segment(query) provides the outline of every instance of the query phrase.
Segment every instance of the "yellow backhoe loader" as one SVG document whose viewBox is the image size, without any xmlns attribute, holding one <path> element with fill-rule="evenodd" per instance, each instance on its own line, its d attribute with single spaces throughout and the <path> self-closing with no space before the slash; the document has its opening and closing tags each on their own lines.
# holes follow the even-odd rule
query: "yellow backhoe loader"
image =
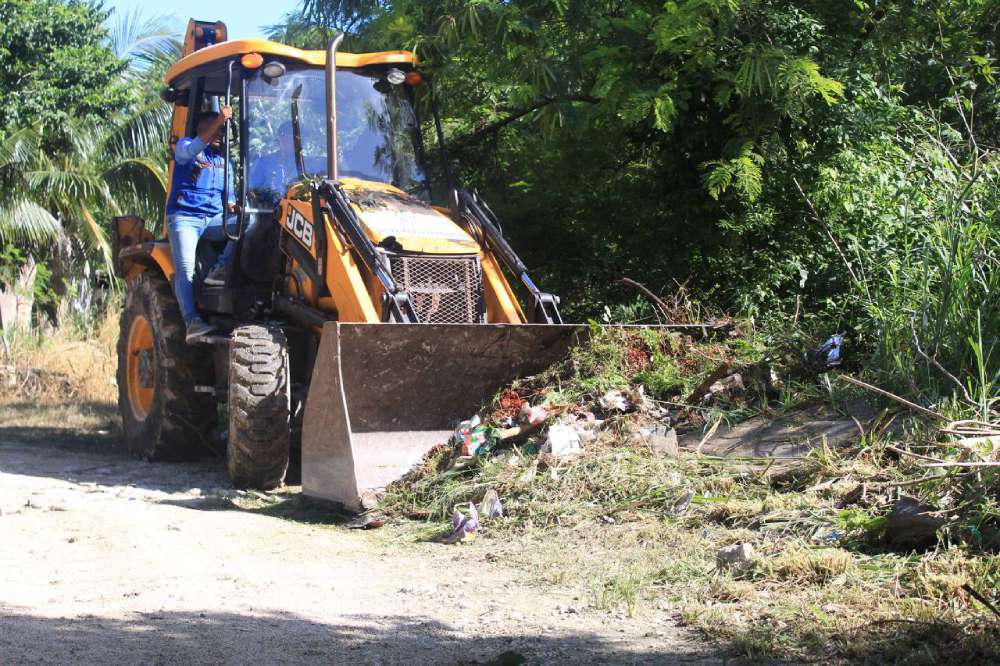
<svg viewBox="0 0 1000 666">
<path fill-rule="evenodd" d="M 292 452 L 300 448 L 303 492 L 356 511 L 369 506 L 379 491 L 413 467 L 432 446 L 446 441 L 454 425 L 509 380 L 535 372 L 564 356 L 582 330 L 562 323 L 557 298 L 536 288 L 519 258 L 504 239 L 497 219 L 483 199 L 447 178 L 447 206 L 433 206 L 415 96 L 429 95 L 441 154 L 444 143 L 432 90 L 408 51 L 354 54 L 339 52 L 339 36 L 323 51 L 306 51 L 263 40 L 228 40 L 224 23 L 190 21 L 181 58 L 167 73 L 163 98 L 174 107 L 170 144 L 193 134 L 197 115 L 225 104 L 235 108 L 233 127 L 225 127 L 224 152 L 233 158 L 238 216 L 223 227 L 234 247 L 224 286 L 199 284 L 223 248 L 204 239 L 199 245 L 195 287 L 199 311 L 219 332 L 195 345 L 185 344 L 184 327 L 171 284 L 174 269 L 168 240 L 154 238 L 141 219 L 117 218 L 117 268 L 127 282 L 118 350 L 120 406 L 128 448 L 146 459 L 185 459 L 213 446 L 222 403 L 228 412 L 227 465 L 236 487 L 269 489 L 283 482 Z M 523 284 L 527 308 L 519 304 L 508 278 Z"/>
</svg>

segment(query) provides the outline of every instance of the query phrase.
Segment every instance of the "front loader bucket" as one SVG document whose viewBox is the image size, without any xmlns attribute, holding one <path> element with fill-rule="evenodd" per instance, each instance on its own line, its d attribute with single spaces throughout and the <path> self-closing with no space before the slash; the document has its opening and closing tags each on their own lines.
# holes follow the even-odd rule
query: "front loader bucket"
<svg viewBox="0 0 1000 666">
<path fill-rule="evenodd" d="M 512 380 L 534 374 L 565 357 L 569 349 L 587 334 L 586 327 L 567 325 L 453 324 L 370 324 L 330 322 L 324 327 L 304 413 L 302 456 L 303 494 L 337 503 L 352 512 L 370 507 L 377 493 L 418 465 L 429 449 L 448 440 L 457 422 L 469 418 L 501 387 Z"/>
</svg>

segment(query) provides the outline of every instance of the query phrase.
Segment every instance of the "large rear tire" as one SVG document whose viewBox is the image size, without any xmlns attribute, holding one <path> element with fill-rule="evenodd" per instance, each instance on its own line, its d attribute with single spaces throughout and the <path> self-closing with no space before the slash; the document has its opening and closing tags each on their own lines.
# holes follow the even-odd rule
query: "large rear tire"
<svg viewBox="0 0 1000 666">
<path fill-rule="evenodd" d="M 248 325 L 236 328 L 233 332 L 230 349 L 229 376 L 229 406 L 228 471 L 234 487 L 267 490 L 279 486 L 284 479 L 289 463 L 290 417 L 290 391 L 287 341 L 281 328 Z"/>
<path fill-rule="evenodd" d="M 120 409 L 126 446 L 131 453 L 147 460 L 191 460 L 209 452 L 217 418 L 216 404 L 212 396 L 194 391 L 197 385 L 214 386 L 212 359 L 207 347 L 186 345 L 185 328 L 172 288 L 161 274 L 147 271 L 135 278 L 127 287 L 120 323 L 117 378 Z"/>
</svg>

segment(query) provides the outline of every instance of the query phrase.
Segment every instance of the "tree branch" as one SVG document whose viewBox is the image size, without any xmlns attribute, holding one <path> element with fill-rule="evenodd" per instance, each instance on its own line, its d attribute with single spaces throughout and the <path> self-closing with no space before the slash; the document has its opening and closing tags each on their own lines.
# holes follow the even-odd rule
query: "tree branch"
<svg viewBox="0 0 1000 666">
<path fill-rule="evenodd" d="M 452 141 L 453 146 L 464 146 L 476 143 L 488 135 L 492 134 L 531 113 L 552 104 L 570 102 L 583 102 L 591 104 L 598 104 L 602 99 L 588 95 L 566 95 L 568 96 L 550 97 L 541 99 L 524 108 L 512 112 L 506 117 L 488 124 L 471 133 Z"/>
<path fill-rule="evenodd" d="M 642 292 L 653 304 L 654 312 L 659 324 L 670 320 L 669 312 L 665 303 L 654 293 L 642 284 L 628 278 L 624 277 L 618 281 L 622 284 L 636 289 Z"/>
<path fill-rule="evenodd" d="M 845 374 L 838 374 L 837 378 L 849 383 L 874 392 L 901 404 L 917 412 L 934 419 L 943 420 L 947 420 L 944 416 L 933 411 L 880 388 L 854 378 Z"/>
<path fill-rule="evenodd" d="M 870 294 L 866 283 L 860 280 L 830 229 L 815 207 L 811 199 L 806 193 L 796 177 L 792 177 L 792 181 L 798 191 L 803 198 L 809 210 L 811 217 L 828 238 L 843 262 L 855 284 L 863 287 L 870 300 Z"/>
<path fill-rule="evenodd" d="M 957 377 L 950 372 L 935 358 L 928 355 L 921 347 L 914 322 L 911 319 L 910 324 L 913 339 L 914 347 L 917 354 L 954 383 L 961 392 L 964 399 L 975 406 L 976 402 L 969 393 L 967 389 Z"/>
</svg>

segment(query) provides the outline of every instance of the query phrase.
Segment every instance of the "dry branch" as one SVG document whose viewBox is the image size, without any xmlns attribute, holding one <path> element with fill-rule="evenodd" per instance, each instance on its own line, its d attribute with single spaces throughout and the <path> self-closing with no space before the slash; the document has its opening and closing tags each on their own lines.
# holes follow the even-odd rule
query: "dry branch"
<svg viewBox="0 0 1000 666">
<path fill-rule="evenodd" d="M 1000 610 L 994 605 L 984 596 L 965 582 L 961 588 L 965 591 L 1000 618 Z"/>
<path fill-rule="evenodd" d="M 588 95 L 567 95 L 556 97 L 548 97 L 538 100 L 523 108 L 511 111 L 508 116 L 483 126 L 466 135 L 453 140 L 452 145 L 456 147 L 462 147 L 476 143 L 486 136 L 494 133 L 514 122 L 544 107 L 557 103 L 580 102 L 591 104 L 598 104 L 602 99 Z"/>
<path fill-rule="evenodd" d="M 936 458 L 915 453 L 887 444 L 885 448 L 901 455 L 911 457 L 922 460 L 938 463 L 946 462 L 946 461 Z"/>
<path fill-rule="evenodd" d="M 732 365 L 725 361 L 706 377 L 692 392 L 684 401 L 689 405 L 698 405 L 701 401 L 709 392 L 712 386 L 717 382 L 728 375 L 732 370 Z"/>
<path fill-rule="evenodd" d="M 939 420 L 946 420 L 945 417 L 933 411 L 894 394 L 890 392 L 844 374 L 838 374 L 839 378 L 849 383 L 866 389 L 890 399 L 928 417 Z"/>
<path fill-rule="evenodd" d="M 912 321 L 910 323 L 915 352 L 951 381 L 958 387 L 966 401 L 975 405 L 975 402 L 962 382 L 945 368 L 937 359 L 930 356 L 922 349 L 916 329 Z"/>
<path fill-rule="evenodd" d="M 644 285 L 628 278 L 621 278 L 619 282 L 624 285 L 634 288 L 640 291 L 653 303 L 654 309 L 657 313 L 657 319 L 661 321 L 669 321 L 669 310 L 664 301 Z M 664 318 L 661 320 L 660 315 Z"/>
<path fill-rule="evenodd" d="M 967 467 L 982 467 L 991 468 L 993 467 L 1000 468 L 1000 462 L 993 462 L 973 461 L 965 462 L 953 461 L 951 462 L 938 462 L 925 464 L 919 466 L 927 468 L 944 468 Z"/>
</svg>

